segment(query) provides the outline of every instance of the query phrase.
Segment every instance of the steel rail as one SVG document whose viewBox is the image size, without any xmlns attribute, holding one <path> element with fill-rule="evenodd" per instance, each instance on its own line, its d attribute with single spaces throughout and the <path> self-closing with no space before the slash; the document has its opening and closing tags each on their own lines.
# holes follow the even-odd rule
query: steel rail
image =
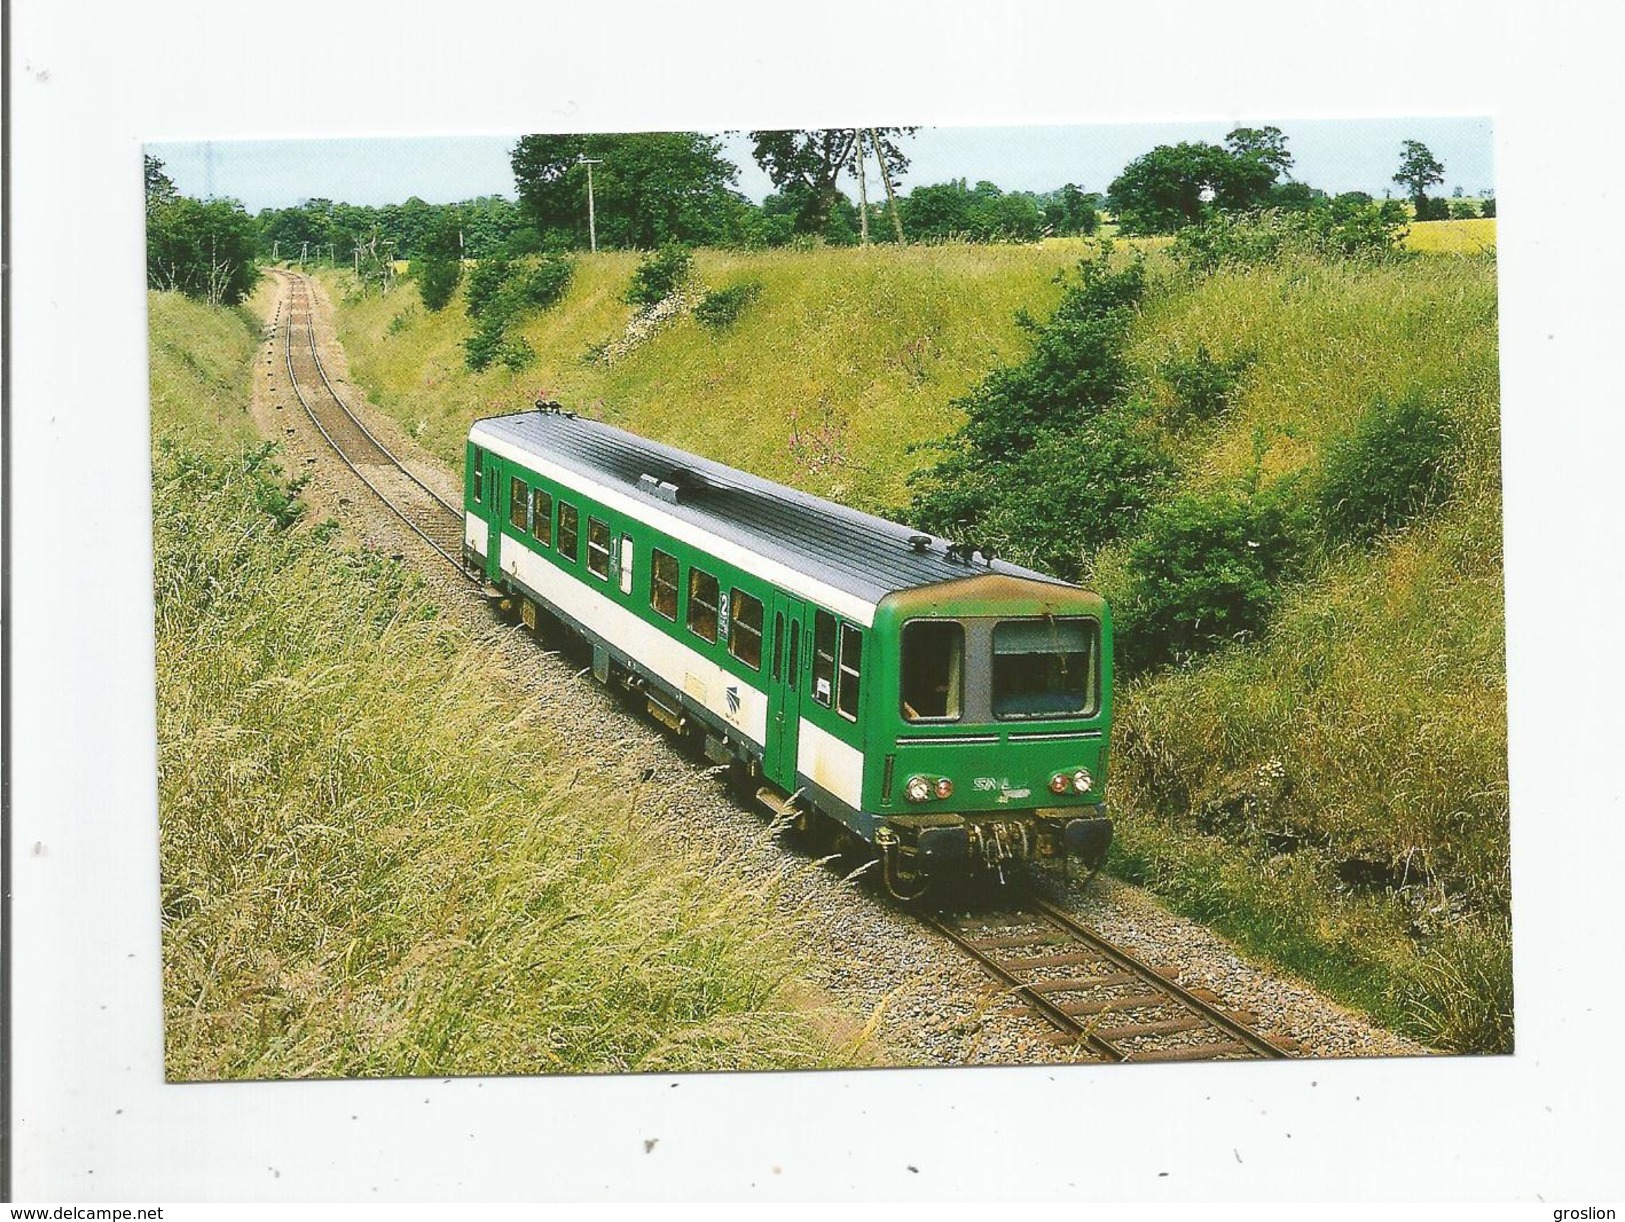
<svg viewBox="0 0 1625 1222">
<path fill-rule="evenodd" d="M 1025 907 L 1003 915 L 1035 917 L 1055 927 L 1081 947 L 1167 998 L 1169 1003 L 1185 1009 L 1225 1037 L 1226 1046 L 1261 1059 L 1289 1059 L 1290 1054 L 1244 1024 L 1078 922 L 1070 913 L 1047 901 L 1030 897 Z M 1127 1006 L 1115 1011 L 1108 1000 L 1088 1024 L 1046 997 L 1043 985 L 1054 982 L 1024 981 L 1006 964 L 975 943 L 975 939 L 933 914 L 922 914 L 922 919 L 961 948 L 1041 1018 L 1110 1061 L 1151 1063 L 1163 1058 L 1158 1053 L 1176 1054 L 1181 1047 L 1126 1049 L 1094 1030 L 1104 1014 L 1120 1015 L 1143 1006 Z"/>
<path fill-rule="evenodd" d="M 931 914 L 922 918 L 976 960 L 982 967 L 1010 988 L 1012 992 L 1039 1015 L 1065 1033 L 1073 1036 L 1099 1054 L 1115 1062 L 1127 1061 L 1129 1055 L 1097 1034 L 1017 977 L 952 926 Z"/>
<path fill-rule="evenodd" d="M 1081 924 L 1069 913 L 1048 901 L 1035 897 L 1030 901 L 1033 909 L 1100 954 L 1149 983 L 1170 994 L 1182 1004 L 1260 1057 L 1267 1059 L 1290 1059 L 1290 1054 L 1213 1004 L 1209 1003 Z"/>
<path fill-rule="evenodd" d="M 307 284 L 301 282 L 300 286 L 310 300 L 307 310 L 306 327 L 312 359 L 318 374 L 332 399 L 364 436 L 419 488 L 461 523 L 463 514 L 461 510 L 447 502 L 425 484 L 367 428 L 337 393 L 328 377 L 318 351 L 314 331 L 314 295 Z"/>
<path fill-rule="evenodd" d="M 471 583 L 478 584 L 478 578 L 469 573 L 459 557 L 454 557 L 362 472 L 360 468 L 336 441 L 301 388 L 294 368 L 292 351 L 293 305 L 290 294 L 287 320 L 284 330 L 285 363 L 291 387 L 312 422 L 334 452 L 366 487 L 409 528 Z M 330 396 L 345 414 L 399 470 L 431 496 L 441 506 L 452 513 L 456 511 L 424 485 L 366 430 L 334 392 L 316 353 L 311 315 L 314 306 L 307 300 L 307 325 L 314 363 Z M 291 288 L 298 288 L 308 294 L 308 289 L 295 277 L 288 273 L 278 271 L 277 275 L 286 276 Z"/>
</svg>

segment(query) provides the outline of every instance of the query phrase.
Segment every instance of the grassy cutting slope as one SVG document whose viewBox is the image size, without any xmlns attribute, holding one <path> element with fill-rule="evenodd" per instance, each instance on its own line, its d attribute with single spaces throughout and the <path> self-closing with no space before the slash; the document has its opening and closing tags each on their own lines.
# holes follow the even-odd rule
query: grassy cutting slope
<svg viewBox="0 0 1625 1222">
<path fill-rule="evenodd" d="M 526 408 L 544 389 L 575 408 L 624 427 L 862 508 L 887 508 L 905 500 L 904 476 L 922 461 L 908 446 L 940 437 L 958 424 L 961 415 L 948 405 L 992 366 L 1020 351 L 1024 339 L 1012 318 L 1019 307 L 1045 311 L 1060 293 L 1049 279 L 1078 258 L 1080 244 L 1056 240 L 1041 247 L 950 246 L 695 254 L 696 273 L 710 289 L 748 278 L 761 281 L 762 295 L 732 329 L 718 334 L 685 315 L 609 366 L 584 362 L 589 347 L 620 337 L 635 310 L 621 301 L 637 259 L 623 252 L 581 257 L 564 303 L 528 321 L 521 331 L 539 356 L 536 365 L 518 374 L 496 367 L 474 376 L 465 370 L 460 342 L 470 332 L 460 297 L 438 315 L 423 310 L 410 283 L 388 296 L 346 297 L 347 276 L 329 278 L 352 371 L 377 401 L 448 461 L 460 463 L 467 425 L 473 417 Z"/>
<path fill-rule="evenodd" d="M 206 309 L 174 295 L 150 296 L 155 451 L 154 498 L 166 1073 L 173 1079 L 806 1067 L 854 1063 L 868 1053 L 830 1037 L 826 1017 L 803 1009 L 794 939 L 800 929 L 771 903 L 777 879 L 746 884 L 729 864 L 672 848 L 645 809 L 661 798 L 611 765 L 593 765 L 538 724 L 512 677 L 465 631 L 441 620 L 419 584 L 397 564 L 334 548 L 330 529 L 279 526 L 290 508 L 245 413 L 257 327 L 245 312 Z"/>
<path fill-rule="evenodd" d="M 1173 352 L 1253 357 L 1228 411 L 1214 423 L 1167 435 L 1190 485 L 1312 473 L 1329 445 L 1377 398 L 1418 390 L 1461 424 L 1456 499 L 1443 513 L 1363 551 L 1343 552 L 1284 601 L 1265 639 L 1121 688 L 1114 796 L 1120 814 L 1121 870 L 1355 1003 L 1446 1047 L 1491 1049 L 1510 1045 L 1505 684 L 1503 650 L 1495 261 L 1492 254 L 1431 256 L 1385 266 L 1301 262 L 1181 279 L 1152 244 L 1153 291 L 1132 332 L 1135 390 L 1155 403 L 1171 395 L 1158 367 Z M 459 304 L 430 317 L 407 286 L 389 298 L 346 298 L 339 323 L 358 380 L 451 462 L 460 462 L 462 431 L 473 416 L 522 407 L 544 386 L 574 405 L 655 437 L 859 506 L 894 512 L 906 501 L 906 473 L 932 461 L 909 445 L 948 434 L 961 420 L 950 400 L 1027 346 L 1014 311 L 1043 315 L 1059 296 L 1053 273 L 1074 264 L 1084 246 L 1057 242 L 1038 247 L 949 247 L 698 255 L 695 265 L 707 288 L 755 277 L 765 288 L 734 330 L 719 337 L 682 317 L 613 366 L 582 364 L 584 351 L 620 334 L 632 310 L 618 301 L 636 262 L 625 254 L 583 259 L 565 303 L 524 328 L 541 360 L 526 373 L 467 374 L 457 344 L 469 329 Z M 1480 241 L 1495 222 L 1436 222 Z M 1096 577 L 1110 591 L 1121 551 L 1102 555 Z"/>
<path fill-rule="evenodd" d="M 1312 473 L 1328 447 L 1375 398 L 1419 390 L 1460 425 L 1456 495 L 1443 511 L 1364 550 L 1348 548 L 1284 600 L 1263 639 L 1130 685 L 1120 706 L 1116 797 L 1138 816 L 1123 822 L 1124 868 L 1241 940 L 1334 987 L 1342 996 L 1447 1048 L 1511 1048 L 1507 758 L 1495 266 L 1493 257 L 1439 256 L 1383 268 L 1303 265 L 1222 272 L 1189 291 L 1157 297 L 1137 327 L 1136 364 L 1147 371 L 1171 349 L 1205 343 L 1217 357 L 1247 350 L 1255 356 L 1230 413 L 1179 441 L 1190 482 Z M 1108 585 L 1115 556 L 1105 556 L 1100 567 Z M 1145 394 L 1167 394 L 1146 374 Z"/>
</svg>

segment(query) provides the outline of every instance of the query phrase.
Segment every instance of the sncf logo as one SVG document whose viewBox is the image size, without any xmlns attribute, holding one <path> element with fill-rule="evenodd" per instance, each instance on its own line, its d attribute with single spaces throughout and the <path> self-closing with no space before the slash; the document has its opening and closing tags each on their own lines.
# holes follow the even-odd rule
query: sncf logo
<svg viewBox="0 0 1625 1222">
<path fill-rule="evenodd" d="M 738 686 L 731 685 L 726 688 L 725 697 L 729 714 L 737 714 L 740 707 L 740 696 Z"/>
</svg>

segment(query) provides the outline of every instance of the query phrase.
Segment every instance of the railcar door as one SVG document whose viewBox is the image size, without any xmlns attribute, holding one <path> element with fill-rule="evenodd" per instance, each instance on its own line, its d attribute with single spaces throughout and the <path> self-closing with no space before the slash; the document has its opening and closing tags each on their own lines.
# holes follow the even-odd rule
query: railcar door
<svg viewBox="0 0 1625 1222">
<path fill-rule="evenodd" d="M 505 469 L 493 461 L 493 457 L 488 454 L 485 463 L 485 475 L 488 485 L 487 508 L 489 512 L 487 550 L 486 554 L 488 578 L 495 583 L 502 580 L 501 560 L 502 524 L 508 511 L 504 498 L 507 494 Z"/>
<path fill-rule="evenodd" d="M 800 692 L 805 680 L 803 620 L 806 616 L 806 603 L 777 591 L 773 597 L 772 640 L 768 678 L 768 713 L 764 760 L 764 770 L 769 779 L 788 792 L 797 789 L 796 780 L 800 714 Z"/>
</svg>

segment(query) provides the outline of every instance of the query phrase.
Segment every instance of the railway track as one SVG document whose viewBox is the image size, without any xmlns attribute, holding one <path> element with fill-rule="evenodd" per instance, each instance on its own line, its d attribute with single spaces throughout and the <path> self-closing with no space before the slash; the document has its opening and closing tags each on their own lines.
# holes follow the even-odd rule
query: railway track
<svg viewBox="0 0 1625 1222">
<path fill-rule="evenodd" d="M 929 915 L 924 919 L 978 962 L 1034 1013 L 1057 1028 L 1066 1040 L 1080 1045 L 1105 1060 L 1116 1062 L 1270 1059 L 1288 1058 L 1288 1050 L 1250 1028 L 1251 1017 L 1223 1010 L 1212 995 L 1186 988 L 1088 929 L 1055 905 L 1035 897 L 1014 910 L 965 916 Z"/>
<path fill-rule="evenodd" d="M 462 561 L 464 514 L 435 493 L 415 475 L 362 423 L 336 390 L 320 358 L 315 334 L 313 305 L 309 283 L 301 276 L 278 270 L 289 290 L 278 309 L 277 321 L 281 323 L 284 362 L 292 391 L 333 451 L 379 499 L 417 535 L 470 582 L 479 584 L 480 576 L 468 571 Z"/>
</svg>

